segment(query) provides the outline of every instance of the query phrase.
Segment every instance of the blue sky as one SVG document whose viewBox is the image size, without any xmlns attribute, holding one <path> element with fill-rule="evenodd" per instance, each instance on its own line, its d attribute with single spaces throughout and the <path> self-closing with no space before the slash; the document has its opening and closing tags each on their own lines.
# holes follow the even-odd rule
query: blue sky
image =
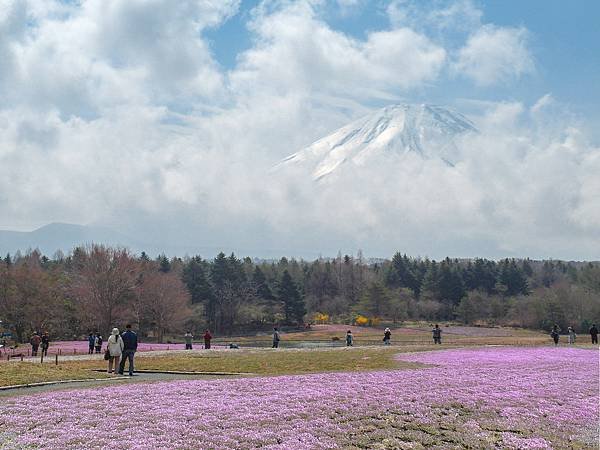
<svg viewBox="0 0 600 450">
<path fill-rule="evenodd" d="M 504 27 L 524 27 L 529 31 L 530 49 L 536 64 L 535 72 L 521 79 L 517 83 L 474 90 L 473 85 L 463 80 L 443 78 L 418 95 L 416 101 L 452 102 L 458 97 L 475 97 L 494 101 L 505 100 L 519 100 L 532 104 L 545 94 L 550 93 L 558 100 L 579 113 L 600 118 L 597 106 L 600 102 L 600 27 L 598 23 L 600 16 L 600 2 L 593 0 L 581 0 L 570 2 L 559 0 L 507 0 L 503 1 L 476 1 L 472 3 L 483 12 L 482 21 Z M 387 2 L 377 1 L 360 1 L 343 9 L 332 1 L 323 7 L 322 18 L 331 28 L 363 40 L 368 32 L 389 29 L 391 25 L 389 18 L 385 13 Z M 219 26 L 205 32 L 216 60 L 227 70 L 235 69 L 237 55 L 252 47 L 252 33 L 246 26 L 252 15 L 252 11 L 260 2 L 256 0 L 242 0 L 238 13 Z M 454 2 L 424 1 L 413 3 L 421 9 L 429 9 L 447 6 Z M 459 46 L 464 39 L 465 33 L 445 33 L 450 45 Z"/>
<path fill-rule="evenodd" d="M 273 255 L 356 253 L 359 248 L 368 256 L 386 256 L 398 249 L 418 256 L 519 256 L 597 259 L 600 252 L 600 52 L 599 1 L 362 0 L 0 0 L 0 229 L 30 230 L 51 222 L 102 225 L 169 249 L 187 246 L 238 249 L 258 257 L 265 248 Z M 390 163 L 365 167 L 331 184 L 315 184 L 310 173 L 273 175 L 277 162 L 383 106 L 401 103 L 435 103 L 465 114 L 480 132 L 446 146 L 460 152 L 455 166 L 448 167 L 435 158 L 412 159 L 396 148 Z"/>
</svg>

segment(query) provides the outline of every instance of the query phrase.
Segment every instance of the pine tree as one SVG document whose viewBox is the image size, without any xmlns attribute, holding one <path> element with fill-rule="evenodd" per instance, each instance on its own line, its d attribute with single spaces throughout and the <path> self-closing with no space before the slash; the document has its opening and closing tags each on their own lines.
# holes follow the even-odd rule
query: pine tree
<svg viewBox="0 0 600 450">
<path fill-rule="evenodd" d="M 258 298 L 269 301 L 274 300 L 274 296 L 267 282 L 266 277 L 260 267 L 256 266 L 252 276 L 252 282 L 256 290 L 256 294 Z"/>
<path fill-rule="evenodd" d="M 306 313 L 306 310 L 304 300 L 298 288 L 292 279 L 287 269 L 283 273 L 279 286 L 278 299 L 284 306 L 286 322 L 291 323 L 301 324 Z"/>
</svg>

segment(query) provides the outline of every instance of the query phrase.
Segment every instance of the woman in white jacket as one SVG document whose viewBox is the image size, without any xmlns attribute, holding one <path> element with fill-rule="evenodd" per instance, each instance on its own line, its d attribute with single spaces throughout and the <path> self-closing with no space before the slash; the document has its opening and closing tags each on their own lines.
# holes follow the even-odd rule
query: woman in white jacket
<svg viewBox="0 0 600 450">
<path fill-rule="evenodd" d="M 113 328 L 110 336 L 108 339 L 108 347 L 107 349 L 109 353 L 108 366 L 108 373 L 110 374 L 113 370 L 113 361 L 114 363 L 114 373 L 116 374 L 118 370 L 120 359 L 124 346 L 123 340 L 122 339 L 117 328 Z"/>
</svg>

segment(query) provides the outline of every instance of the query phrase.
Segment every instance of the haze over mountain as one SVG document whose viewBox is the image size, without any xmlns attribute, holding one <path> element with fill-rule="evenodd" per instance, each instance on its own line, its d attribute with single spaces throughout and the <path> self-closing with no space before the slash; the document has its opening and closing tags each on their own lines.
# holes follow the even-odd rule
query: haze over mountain
<svg viewBox="0 0 600 450">
<path fill-rule="evenodd" d="M 465 133 L 477 131 L 473 123 L 460 113 L 440 106 L 423 104 L 404 104 L 385 107 L 342 127 L 329 135 L 315 142 L 306 148 L 285 158 L 275 169 L 284 169 L 292 165 L 301 165 L 310 170 L 313 179 L 318 180 L 344 168 L 348 164 L 360 168 L 376 161 L 391 164 L 399 164 L 405 154 L 412 152 L 424 158 L 440 158 L 451 166 L 456 162 L 457 152 L 455 138 Z"/>
</svg>

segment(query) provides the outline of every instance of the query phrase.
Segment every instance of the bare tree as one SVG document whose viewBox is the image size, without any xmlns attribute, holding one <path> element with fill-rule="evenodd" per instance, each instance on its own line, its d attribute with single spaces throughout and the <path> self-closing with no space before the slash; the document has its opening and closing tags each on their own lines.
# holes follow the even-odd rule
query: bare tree
<svg viewBox="0 0 600 450">
<path fill-rule="evenodd" d="M 85 248 L 80 248 L 75 252 L 76 258 L 71 292 L 77 298 L 82 309 L 82 316 L 86 318 L 89 324 L 100 330 L 108 330 L 114 325 L 119 313 L 123 308 L 133 297 L 138 270 L 138 264 L 125 249 L 114 249 L 99 245 L 92 245 Z"/>
</svg>

